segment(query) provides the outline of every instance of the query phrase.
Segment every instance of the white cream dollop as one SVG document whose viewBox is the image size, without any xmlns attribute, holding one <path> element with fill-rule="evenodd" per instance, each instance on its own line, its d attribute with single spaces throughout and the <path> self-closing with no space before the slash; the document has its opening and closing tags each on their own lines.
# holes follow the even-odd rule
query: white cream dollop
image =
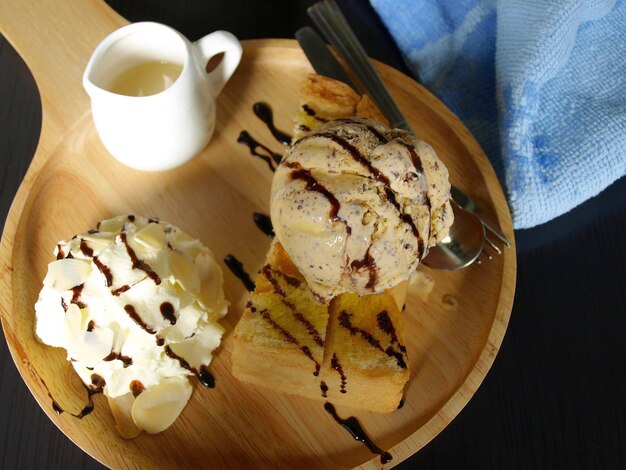
<svg viewBox="0 0 626 470">
<path fill-rule="evenodd" d="M 161 400 L 165 404 L 173 402 L 171 388 L 182 380 L 188 382 L 187 376 L 200 372 L 211 363 L 213 353 L 220 343 L 224 330 L 217 320 L 226 315 L 228 304 L 224 297 L 222 271 L 209 249 L 174 226 L 159 220 L 130 215 L 101 221 L 95 229 L 59 243 L 55 251 L 58 259 L 50 263 L 35 309 L 36 313 L 36 333 L 43 343 L 67 349 L 67 358 L 86 385 L 92 384 L 94 373 L 104 379 L 104 394 L 111 399 L 142 391 L 150 391 L 150 403 L 160 402 L 158 398 L 159 390 L 168 390 L 169 398 Z M 149 424 L 149 414 L 136 409 L 133 416 L 142 416 L 138 428 L 151 432 L 169 426 L 183 409 L 191 393 L 191 388 L 176 385 L 176 389 L 186 390 L 170 410 L 160 411 L 158 424 Z M 135 400 L 135 406 L 143 407 L 146 400 Z"/>
</svg>

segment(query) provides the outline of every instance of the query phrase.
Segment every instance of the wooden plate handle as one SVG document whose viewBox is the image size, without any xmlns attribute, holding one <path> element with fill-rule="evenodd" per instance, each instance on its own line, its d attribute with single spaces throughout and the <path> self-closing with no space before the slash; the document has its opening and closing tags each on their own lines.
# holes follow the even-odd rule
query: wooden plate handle
<svg viewBox="0 0 626 470">
<path fill-rule="evenodd" d="M 1 0 L 0 5 L 0 31 L 14 47 L 29 67 L 35 79 L 41 95 L 43 116 L 43 134 L 52 131 L 53 135 L 60 135 L 73 124 L 89 108 L 89 99 L 82 86 L 83 71 L 92 52 L 98 43 L 110 32 L 128 23 L 102 0 L 66 0 L 62 1 L 48 0 Z"/>
</svg>

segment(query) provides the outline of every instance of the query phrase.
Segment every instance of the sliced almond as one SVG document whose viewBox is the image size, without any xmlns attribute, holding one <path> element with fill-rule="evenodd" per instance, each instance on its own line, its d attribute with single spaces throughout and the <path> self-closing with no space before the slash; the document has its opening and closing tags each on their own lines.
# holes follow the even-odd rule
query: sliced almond
<svg viewBox="0 0 626 470">
<path fill-rule="evenodd" d="M 180 342 L 170 344 L 169 346 L 176 355 L 183 358 L 193 367 L 198 369 L 203 365 L 209 365 L 212 359 L 212 353 L 219 345 L 225 329 L 218 323 L 208 323 L 200 322 L 194 335 Z"/>
<path fill-rule="evenodd" d="M 217 313 L 218 317 L 222 316 L 222 312 L 226 303 L 224 298 L 223 285 L 223 277 L 221 269 L 212 256 L 207 253 L 201 253 L 196 258 L 196 264 L 201 281 L 201 289 L 199 295 L 199 299 L 204 308 L 208 310 L 212 313 Z"/>
<path fill-rule="evenodd" d="M 182 286 L 184 290 L 190 293 L 196 294 L 199 292 L 201 283 L 198 274 L 197 269 L 192 259 L 186 254 L 178 250 L 174 250 L 170 252 L 169 258 L 171 273 L 177 282 Z"/>
<path fill-rule="evenodd" d="M 156 434 L 168 428 L 177 418 L 185 407 L 192 393 L 192 387 L 187 378 L 179 377 L 173 377 L 162 380 L 164 381 L 143 391 L 135 400 L 131 410 L 133 420 L 136 426 L 150 434 Z"/>
<path fill-rule="evenodd" d="M 115 238 L 115 234 L 108 232 L 97 232 L 92 234 L 90 233 L 81 234 L 79 238 L 88 242 L 89 246 L 94 252 L 95 255 L 98 255 L 100 251 L 112 244 Z"/>
<path fill-rule="evenodd" d="M 116 322 L 108 324 L 108 329 L 109 327 L 113 333 L 114 337 L 112 348 L 112 351 L 121 351 L 128 335 L 128 330 L 125 328 L 123 328 Z"/>
<path fill-rule="evenodd" d="M 76 304 L 70 303 L 67 308 L 64 319 L 63 327 L 65 343 L 69 346 L 67 347 L 71 349 L 81 332 L 81 328 L 83 323 L 83 315 L 80 309 Z"/>
<path fill-rule="evenodd" d="M 162 329 L 159 334 L 169 343 L 182 341 L 196 332 L 198 325 L 198 323 L 205 313 L 202 309 L 199 308 L 195 302 L 186 306 L 180 310 L 178 320 L 176 324 Z"/>
<path fill-rule="evenodd" d="M 44 288 L 40 293 L 38 301 L 35 305 L 36 319 L 36 336 L 44 343 L 56 347 L 66 347 L 67 343 L 65 340 L 65 321 L 66 313 L 62 304 L 60 294 L 51 288 Z"/>
<path fill-rule="evenodd" d="M 186 253 L 193 259 L 195 259 L 197 255 L 203 252 L 206 252 L 207 250 L 200 241 L 191 237 L 183 232 L 179 230 L 173 234 L 173 243 L 174 247 Z"/>
<path fill-rule="evenodd" d="M 116 427 L 119 433 L 123 438 L 130 439 L 139 435 L 141 431 L 135 424 L 132 417 L 132 408 L 136 399 L 131 392 L 124 395 L 113 398 L 107 397 L 113 415 L 116 422 Z"/>
<path fill-rule="evenodd" d="M 135 233 L 134 238 L 135 241 L 145 247 L 157 250 L 163 247 L 166 242 L 165 233 L 161 224 L 148 224 L 142 229 Z"/>
<path fill-rule="evenodd" d="M 91 267 L 89 262 L 73 258 L 54 261 L 48 264 L 48 271 L 44 281 L 44 286 L 54 288 L 61 291 L 68 290 L 85 282 L 91 273 Z"/>
<path fill-rule="evenodd" d="M 99 232 L 118 232 L 122 229 L 124 225 L 129 219 L 125 216 L 119 216 L 114 218 L 101 221 L 99 225 Z"/>
<path fill-rule="evenodd" d="M 107 328 L 100 328 L 96 326 L 93 331 L 84 331 L 80 333 L 71 347 L 72 355 L 74 358 L 84 363 L 86 366 L 93 367 L 111 352 L 113 345 L 114 335 L 113 331 Z"/>
</svg>

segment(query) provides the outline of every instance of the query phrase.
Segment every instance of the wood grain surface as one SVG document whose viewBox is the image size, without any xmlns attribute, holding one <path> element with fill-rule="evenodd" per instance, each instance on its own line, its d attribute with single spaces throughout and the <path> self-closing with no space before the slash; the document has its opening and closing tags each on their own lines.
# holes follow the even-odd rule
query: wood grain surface
<svg viewBox="0 0 626 470">
<path fill-rule="evenodd" d="M 598 197 L 544 226 L 517 232 L 519 262 L 518 282 L 513 313 L 506 338 L 493 367 L 480 389 L 458 417 L 430 444 L 398 467 L 430 469 L 463 468 L 499 469 L 504 468 L 623 468 L 626 462 L 623 443 L 626 438 L 626 414 L 622 398 L 626 391 L 626 382 L 622 377 L 626 362 L 623 338 L 626 334 L 626 273 L 618 261 L 626 257 L 626 245 L 620 242 L 626 235 L 626 181 L 622 179 Z M 4 341 L 0 339 L 0 468 L 67 468 L 102 469 L 59 431 L 35 403 L 10 358 Z M 40 118 L 38 93 L 28 70 L 11 47 L 0 36 L 0 225 L 4 222 L 7 210 L 37 144 Z M 219 19 L 211 14 L 205 2 L 189 2 L 182 11 L 174 11 L 168 1 L 112 2 L 131 20 L 153 19 L 177 26 L 190 37 L 232 23 L 230 28 L 240 37 L 255 37 L 254 7 L 250 18 L 241 20 L 244 2 L 215 2 L 224 9 Z M 338 2 L 351 10 L 349 19 L 369 52 L 399 68 L 396 50 L 366 6 L 350 0 Z M 304 9 L 306 2 L 279 2 L 283 8 L 273 12 L 273 20 L 260 26 L 265 36 L 274 34 L 270 31 L 297 30 L 300 18 L 289 9 Z"/>
<path fill-rule="evenodd" d="M 6 31 L 33 70 L 42 94 L 43 120 L 41 142 L 8 217 L 0 250 L 3 325 L 6 338 L 23 378 L 47 414 L 76 443 L 105 464 L 118 468 L 132 468 L 136 463 L 146 468 L 194 468 L 204 465 L 208 456 L 216 467 L 262 465 L 272 467 L 300 462 L 312 467 L 351 466 L 367 463 L 373 456 L 355 441 L 333 437 L 345 433 L 319 407 L 299 398 L 278 395 L 243 385 L 230 376 L 230 335 L 245 301 L 245 291 L 234 277 L 226 274 L 226 293 L 232 303 L 224 344 L 212 368 L 220 381 L 217 390 L 197 390 L 182 416 L 167 433 L 124 441 L 112 433 L 113 423 L 108 407 L 96 399 L 96 412 L 80 422 L 67 414 L 56 415 L 51 406 L 51 396 L 67 410 L 78 410 L 84 400 L 83 390 L 60 350 L 51 350 L 34 340 L 32 308 L 54 243 L 93 226 L 97 220 L 119 213 L 158 215 L 207 243 L 220 259 L 233 252 L 251 269 L 259 268 L 269 243 L 252 225 L 252 212 L 266 212 L 271 174 L 261 160 L 252 160 L 236 141 L 242 128 L 260 136 L 268 132 L 251 112 L 253 102 L 263 100 L 273 105 L 278 127 L 289 130 L 291 118 L 298 105 L 298 86 L 311 68 L 294 41 L 253 41 L 245 44 L 244 60 L 218 101 L 218 127 L 211 143 L 197 159 L 176 171 L 154 174 L 131 171 L 108 157 L 95 132 L 83 94 L 76 93 L 76 76 L 98 34 L 77 22 L 72 26 L 77 37 L 64 40 L 83 44 L 72 49 L 76 60 L 50 61 L 50 49 L 61 56 L 64 44 L 51 44 L 45 54 L 40 48 L 42 41 L 51 41 L 46 31 L 39 36 L 25 36 L 18 30 Z M 390 415 L 363 414 L 358 416 L 379 445 L 390 449 L 397 463 L 427 443 L 458 414 L 487 373 L 503 337 L 511 307 L 515 278 L 514 248 L 493 263 L 455 273 L 433 272 L 437 284 L 430 303 L 423 305 L 412 295 L 407 304 L 408 348 L 414 375 L 407 390 L 404 409 Z M 470 134 L 437 100 L 405 76 L 388 67 L 379 65 L 384 80 L 411 122 L 424 133 L 449 168 L 455 183 L 470 190 L 512 239 L 512 229 L 506 203 L 491 167 Z M 101 15 L 104 28 L 119 26 L 120 20 L 109 13 Z M 91 15 L 104 13 L 95 7 Z M 258 433 L 262 424 L 268 432 Z"/>
</svg>

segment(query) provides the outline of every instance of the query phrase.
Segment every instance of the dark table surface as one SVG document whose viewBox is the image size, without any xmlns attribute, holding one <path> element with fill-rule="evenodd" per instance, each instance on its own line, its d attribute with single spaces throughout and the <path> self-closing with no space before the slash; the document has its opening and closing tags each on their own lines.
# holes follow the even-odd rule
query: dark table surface
<svg viewBox="0 0 626 470">
<path fill-rule="evenodd" d="M 537 228 L 515 232 L 518 249 L 518 282 L 510 324 L 500 351 L 488 376 L 464 410 L 437 438 L 397 468 L 437 469 L 442 468 L 521 469 L 552 468 L 557 469 L 626 468 L 626 241 L 626 179 L 622 178 L 600 195 L 558 219 Z M 109 4 L 131 21 L 154 20 L 175 26 L 193 40 L 214 29 L 228 29 L 242 39 L 268 37 L 291 37 L 298 28 L 308 23 L 305 10 L 313 1 L 268 0 L 175 2 L 164 0 L 109 0 Z M 64 436 L 43 413 L 20 378 L 8 351 L 4 337 L 0 334 L 0 469 L 90 469 L 103 468 Z M 7 42 L 0 35 L 0 229 L 4 224 L 10 204 L 34 153 L 40 132 L 41 114 L 39 94 L 27 67 Z M 344 0 L 339 2 L 371 56 L 407 72 L 397 49 L 366 1 Z"/>
</svg>

